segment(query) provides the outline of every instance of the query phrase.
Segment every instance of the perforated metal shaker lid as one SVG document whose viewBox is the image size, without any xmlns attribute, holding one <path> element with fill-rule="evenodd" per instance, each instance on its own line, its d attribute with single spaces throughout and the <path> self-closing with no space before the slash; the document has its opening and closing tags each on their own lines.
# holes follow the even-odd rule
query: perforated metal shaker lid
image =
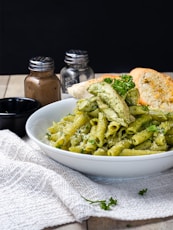
<svg viewBox="0 0 173 230">
<path fill-rule="evenodd" d="M 29 64 L 28 69 L 32 71 L 48 71 L 54 69 L 54 61 L 51 57 L 37 56 L 38 57 L 34 57 L 29 60 Z"/>
<path fill-rule="evenodd" d="M 78 50 L 72 49 L 68 51 L 65 54 L 65 58 L 64 62 L 68 64 L 76 64 L 85 63 L 83 62 L 87 63 L 89 62 L 88 53 L 87 51 L 83 50 Z"/>
</svg>

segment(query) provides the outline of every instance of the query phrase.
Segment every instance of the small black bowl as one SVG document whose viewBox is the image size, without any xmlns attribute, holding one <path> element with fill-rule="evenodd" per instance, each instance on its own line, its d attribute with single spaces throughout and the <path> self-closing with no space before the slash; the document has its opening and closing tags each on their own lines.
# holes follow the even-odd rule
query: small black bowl
<svg viewBox="0 0 173 230">
<path fill-rule="evenodd" d="M 23 97 L 12 97 L 10 98 L 4 98 L 0 99 L 0 129 L 8 129 L 15 133 L 19 136 L 21 137 L 25 136 L 26 132 L 25 128 L 25 124 L 30 115 L 41 107 L 41 105 L 37 100 Z"/>
</svg>

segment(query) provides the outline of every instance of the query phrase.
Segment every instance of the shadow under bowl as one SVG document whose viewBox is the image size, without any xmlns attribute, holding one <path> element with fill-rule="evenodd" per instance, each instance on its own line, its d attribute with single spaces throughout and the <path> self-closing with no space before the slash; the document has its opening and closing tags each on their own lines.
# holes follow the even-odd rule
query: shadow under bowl
<svg viewBox="0 0 173 230">
<path fill-rule="evenodd" d="M 26 122 L 30 115 L 41 107 L 41 104 L 37 100 L 23 97 L 11 97 L 9 98 L 4 98 L 0 99 L 0 129 L 8 129 L 15 133 L 19 136 L 21 137 L 25 136 L 26 132 L 25 127 Z"/>
</svg>

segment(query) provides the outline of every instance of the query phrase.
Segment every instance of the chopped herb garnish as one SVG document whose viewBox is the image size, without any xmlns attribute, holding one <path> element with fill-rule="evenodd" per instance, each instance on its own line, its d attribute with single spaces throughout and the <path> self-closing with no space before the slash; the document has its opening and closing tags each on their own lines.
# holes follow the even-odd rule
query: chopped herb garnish
<svg viewBox="0 0 173 230">
<path fill-rule="evenodd" d="M 122 78 L 118 79 L 105 78 L 104 81 L 110 84 L 113 88 L 113 89 L 117 91 L 119 95 L 123 96 L 124 95 L 131 89 L 135 87 L 135 82 L 134 84 L 132 76 L 128 75 L 121 75 L 121 77 Z"/>
<path fill-rule="evenodd" d="M 147 126 L 147 130 L 151 132 L 157 132 L 163 134 L 165 134 L 165 129 L 157 126 L 156 125 L 152 125 L 148 127 Z"/>
<path fill-rule="evenodd" d="M 95 140 L 93 139 L 94 140 L 89 140 L 87 141 L 91 144 L 95 144 Z"/>
<path fill-rule="evenodd" d="M 144 111 L 149 111 L 149 110 L 148 106 L 144 105 L 140 106 L 142 107 Z"/>
<path fill-rule="evenodd" d="M 47 133 L 46 132 L 47 139 L 50 140 L 51 136 L 51 134 Z"/>
<path fill-rule="evenodd" d="M 155 125 L 149 125 L 151 126 L 147 127 L 147 130 L 150 132 L 154 132 L 158 131 L 158 127 Z"/>
<path fill-rule="evenodd" d="M 114 81 L 110 78 L 105 78 L 104 81 L 110 84 Z"/>
<path fill-rule="evenodd" d="M 82 196 L 85 200 L 91 204 L 99 204 L 101 209 L 108 210 L 112 209 L 111 208 L 111 206 L 113 206 L 117 205 L 117 200 L 112 198 L 111 196 L 108 201 L 106 200 L 94 200 L 96 201 L 90 200 Z"/>
<path fill-rule="evenodd" d="M 148 190 L 147 188 L 141 190 L 137 193 L 142 196 L 146 194 Z"/>
</svg>

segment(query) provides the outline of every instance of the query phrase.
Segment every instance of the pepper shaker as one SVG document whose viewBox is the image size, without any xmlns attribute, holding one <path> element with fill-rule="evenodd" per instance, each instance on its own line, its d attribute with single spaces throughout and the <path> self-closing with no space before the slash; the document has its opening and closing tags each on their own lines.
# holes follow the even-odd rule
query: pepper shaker
<svg viewBox="0 0 173 230">
<path fill-rule="evenodd" d="M 37 100 L 42 104 L 40 105 L 44 106 L 53 102 L 61 100 L 61 88 L 60 79 L 55 75 L 54 70 L 54 60 L 50 57 L 36 56 L 38 57 L 31 58 L 29 61 L 29 66 L 28 68 L 30 71 L 29 75 L 25 77 L 24 84 L 25 97 L 32 98 Z"/>
</svg>

